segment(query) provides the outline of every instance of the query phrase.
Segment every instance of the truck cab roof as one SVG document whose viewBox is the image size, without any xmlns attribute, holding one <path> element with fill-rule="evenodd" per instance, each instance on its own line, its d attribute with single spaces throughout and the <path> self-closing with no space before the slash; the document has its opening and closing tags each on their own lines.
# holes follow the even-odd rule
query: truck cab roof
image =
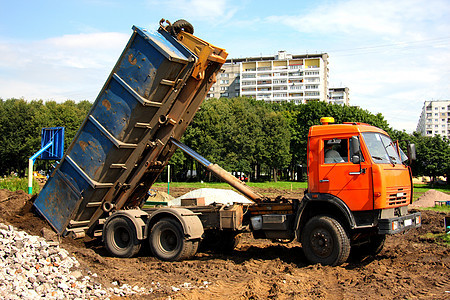
<svg viewBox="0 0 450 300">
<path fill-rule="evenodd" d="M 388 135 L 385 131 L 381 129 L 371 125 L 364 123 L 354 123 L 346 122 L 342 124 L 337 124 L 317 125 L 310 127 L 309 132 L 309 137 L 322 136 L 326 135 L 329 136 L 336 134 L 358 134 L 362 132 L 376 132 Z"/>
</svg>

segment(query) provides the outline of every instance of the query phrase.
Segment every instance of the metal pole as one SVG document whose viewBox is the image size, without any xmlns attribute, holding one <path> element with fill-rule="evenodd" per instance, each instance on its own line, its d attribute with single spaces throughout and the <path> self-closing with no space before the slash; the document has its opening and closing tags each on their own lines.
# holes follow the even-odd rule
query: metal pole
<svg viewBox="0 0 450 300">
<path fill-rule="evenodd" d="M 33 171 L 33 167 L 35 159 L 40 155 L 46 150 L 53 145 L 53 141 L 50 141 L 49 143 L 42 148 L 31 157 L 29 158 L 29 162 L 28 181 L 28 194 L 32 194 Z"/>
<path fill-rule="evenodd" d="M 28 168 L 29 168 L 28 173 L 28 194 L 32 195 L 32 187 L 33 171 L 34 159 L 33 161 L 30 157 L 29 159 Z"/>
<path fill-rule="evenodd" d="M 167 181 L 168 185 L 167 189 L 167 193 L 170 194 L 170 165 L 168 165 L 168 174 Z"/>
</svg>

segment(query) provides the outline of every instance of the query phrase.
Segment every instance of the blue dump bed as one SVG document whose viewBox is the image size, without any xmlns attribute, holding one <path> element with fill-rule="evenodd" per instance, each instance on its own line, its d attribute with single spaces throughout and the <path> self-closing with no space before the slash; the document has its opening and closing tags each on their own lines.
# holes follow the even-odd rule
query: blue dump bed
<svg viewBox="0 0 450 300">
<path fill-rule="evenodd" d="M 175 37 L 171 35 L 161 26 L 158 31 L 149 31 L 133 26 L 133 34 L 75 137 L 57 168 L 53 171 L 49 179 L 35 201 L 34 206 L 49 222 L 59 234 L 66 235 L 70 233 L 78 238 L 85 234 L 96 235 L 100 232 L 99 228 L 112 210 L 142 206 L 146 199 L 148 190 L 160 174 L 175 150 L 175 146 L 171 144 L 170 137 L 180 138 L 215 80 L 215 76 L 226 59 L 227 54 L 223 49 L 217 48 L 185 32 L 181 32 Z M 179 42 L 189 36 L 189 46 Z"/>
</svg>

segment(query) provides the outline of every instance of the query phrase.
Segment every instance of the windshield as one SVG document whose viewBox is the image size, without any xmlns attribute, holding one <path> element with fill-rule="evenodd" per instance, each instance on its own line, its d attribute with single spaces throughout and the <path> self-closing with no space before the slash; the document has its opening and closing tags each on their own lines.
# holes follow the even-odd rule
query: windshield
<svg viewBox="0 0 450 300">
<path fill-rule="evenodd" d="M 389 137 L 383 134 L 370 132 L 366 132 L 362 134 L 370 154 L 374 162 L 378 164 L 385 164 L 389 163 L 394 164 L 400 164 L 401 160 L 396 150 L 396 146 Z"/>
</svg>

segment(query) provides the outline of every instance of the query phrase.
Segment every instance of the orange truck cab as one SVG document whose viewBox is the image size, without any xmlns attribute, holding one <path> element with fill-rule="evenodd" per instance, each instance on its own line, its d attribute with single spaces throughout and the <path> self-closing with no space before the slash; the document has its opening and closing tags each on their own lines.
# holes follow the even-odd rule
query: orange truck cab
<svg viewBox="0 0 450 300">
<path fill-rule="evenodd" d="M 376 127 L 361 123 L 329 124 L 334 122 L 333 118 L 321 118 L 322 125 L 312 126 L 309 131 L 308 140 L 308 191 L 302 201 L 297 225 L 301 232 L 300 236 L 306 256 L 312 261 L 335 265 L 339 264 L 347 259 L 350 248 L 376 254 L 382 249 L 386 234 L 392 234 L 421 226 L 421 213 L 408 214 L 407 208 L 412 200 L 412 175 L 409 167 L 403 163 L 407 157 L 399 147 L 397 142 L 393 142 L 386 132 Z M 334 249 L 328 245 L 335 242 L 342 244 L 335 255 L 329 255 Z M 414 145 L 409 145 L 411 156 L 415 156 Z"/>
</svg>

